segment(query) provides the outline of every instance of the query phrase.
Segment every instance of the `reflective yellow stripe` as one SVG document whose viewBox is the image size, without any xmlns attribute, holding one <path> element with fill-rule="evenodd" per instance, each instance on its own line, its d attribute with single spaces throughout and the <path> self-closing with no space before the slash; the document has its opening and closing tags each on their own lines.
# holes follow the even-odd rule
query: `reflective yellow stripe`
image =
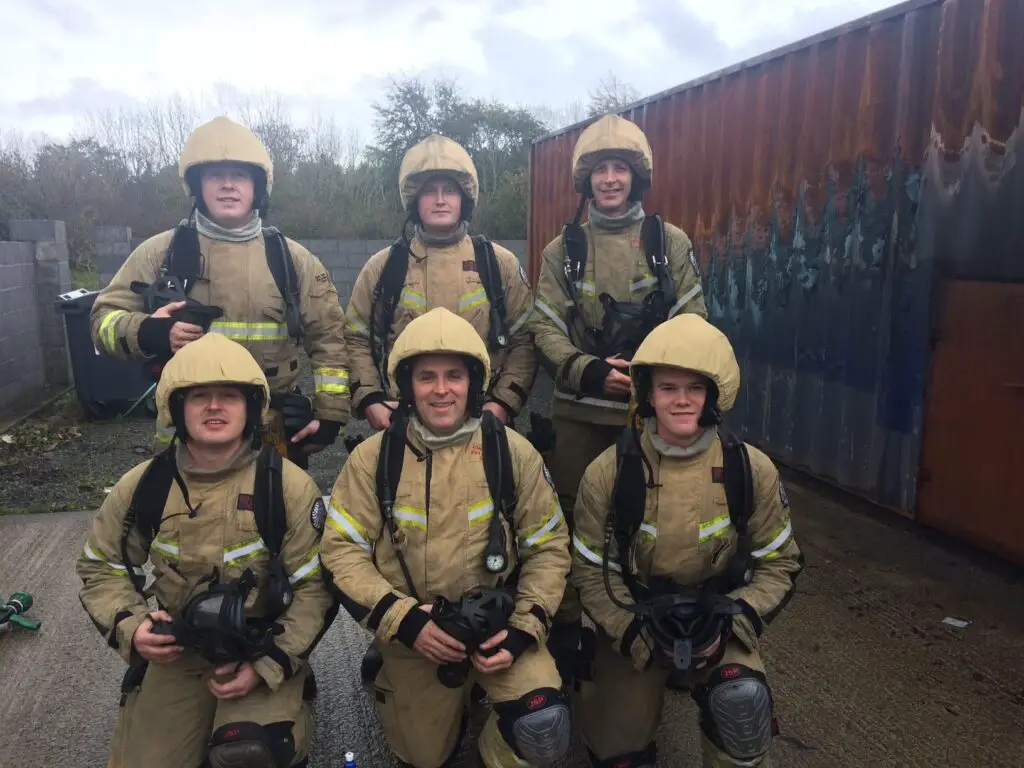
<svg viewBox="0 0 1024 768">
<path fill-rule="evenodd" d="M 407 288 L 403 288 L 399 304 L 408 308 L 415 309 L 426 309 L 426 298 L 423 293 Z"/>
<path fill-rule="evenodd" d="M 490 497 L 470 507 L 468 512 L 469 524 L 472 526 L 488 521 L 492 516 L 494 511 L 494 505 L 492 500 Z"/>
<path fill-rule="evenodd" d="M 656 539 L 658 534 L 657 526 L 653 524 L 644 522 L 640 525 L 639 532 L 641 536 L 646 536 L 652 539 Z"/>
<path fill-rule="evenodd" d="M 180 559 L 180 550 L 177 540 L 170 540 L 157 537 L 152 542 L 151 547 L 155 549 L 168 558 L 177 560 Z"/>
<path fill-rule="evenodd" d="M 393 514 L 396 521 L 400 526 L 419 528 L 426 531 L 427 525 L 427 519 L 426 510 L 420 508 L 398 505 L 394 505 Z"/>
<path fill-rule="evenodd" d="M 350 307 L 348 311 L 348 315 L 346 319 L 347 323 L 357 335 L 369 336 L 369 330 L 367 324 L 358 313 Z"/>
<path fill-rule="evenodd" d="M 655 277 L 649 273 L 645 273 L 629 285 L 630 292 L 637 292 L 655 285 L 657 281 Z"/>
<path fill-rule="evenodd" d="M 289 582 L 293 587 L 320 573 L 321 565 L 318 548 L 314 548 L 300 567 L 293 573 L 288 576 Z"/>
<path fill-rule="evenodd" d="M 267 322 L 248 322 L 222 321 L 218 320 L 213 322 L 210 327 L 210 332 L 218 333 L 236 341 L 241 340 L 254 341 L 288 339 L 288 330 L 286 324 Z"/>
<path fill-rule="evenodd" d="M 487 302 L 486 292 L 484 288 L 480 287 L 472 291 L 462 294 L 459 299 L 459 312 L 463 313 L 475 307 Z"/>
<path fill-rule="evenodd" d="M 538 546 L 551 539 L 563 519 L 563 515 L 560 505 L 556 502 L 546 519 L 540 524 L 528 530 L 525 535 L 521 538 L 523 549 L 530 549 Z"/>
<path fill-rule="evenodd" d="M 267 547 L 261 537 L 232 547 L 225 547 L 223 558 L 225 565 L 231 565 L 251 560 L 268 551 Z"/>
<path fill-rule="evenodd" d="M 594 297 L 596 296 L 596 291 L 595 284 L 591 281 L 585 281 L 587 280 L 581 282 L 577 281 L 574 286 L 585 296 Z"/>
<path fill-rule="evenodd" d="M 116 353 L 116 320 L 123 315 L 127 314 L 127 310 L 114 310 L 105 316 L 100 325 L 99 330 L 99 335 L 102 343 L 106 350 L 111 353 Z"/>
<path fill-rule="evenodd" d="M 347 539 L 363 548 L 368 554 L 371 550 L 368 533 L 344 509 L 336 506 L 332 500 L 328 512 L 328 521 L 337 532 Z"/>
<path fill-rule="evenodd" d="M 119 576 L 129 576 L 128 571 L 125 566 L 110 560 L 92 548 L 91 544 L 88 540 L 83 549 L 83 554 L 88 560 L 102 564 L 105 568 L 113 574 Z M 133 567 L 132 571 L 138 575 L 143 575 L 144 571 L 138 567 Z"/>
<path fill-rule="evenodd" d="M 760 560 L 770 561 L 780 556 L 781 550 L 789 541 L 792 537 L 792 529 L 791 520 L 787 519 L 783 527 L 778 531 L 769 544 L 762 548 L 752 552 L 753 557 Z"/>
<path fill-rule="evenodd" d="M 163 445 L 169 445 L 174 437 L 176 430 L 173 424 L 165 425 L 158 422 L 155 431 L 155 441 Z"/>
<path fill-rule="evenodd" d="M 313 371 L 315 390 L 317 392 L 323 392 L 345 394 L 349 393 L 349 374 L 346 369 L 330 368 L 318 368 Z"/>
<path fill-rule="evenodd" d="M 726 514 L 709 521 L 700 524 L 699 540 L 703 541 L 710 538 L 717 538 L 727 533 L 731 525 L 730 516 Z"/>
<path fill-rule="evenodd" d="M 574 548 L 581 559 L 599 567 L 603 566 L 604 560 L 602 556 L 597 552 L 595 547 L 581 538 L 580 534 L 573 534 L 573 544 Z M 609 559 L 609 568 L 614 571 L 621 572 L 621 566 L 613 559 Z"/>
</svg>

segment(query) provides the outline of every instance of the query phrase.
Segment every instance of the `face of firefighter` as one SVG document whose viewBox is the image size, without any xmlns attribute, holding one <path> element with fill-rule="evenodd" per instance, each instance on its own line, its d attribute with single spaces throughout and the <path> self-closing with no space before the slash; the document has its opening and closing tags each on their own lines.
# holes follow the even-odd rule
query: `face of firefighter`
<svg viewBox="0 0 1024 768">
<path fill-rule="evenodd" d="M 236 444 L 240 444 L 245 427 L 247 412 L 246 402 L 243 394 L 237 387 L 222 385 L 206 385 L 192 388 L 186 393 L 184 405 L 185 423 L 189 437 L 189 442 L 211 448 L 225 448 Z"/>
<path fill-rule="evenodd" d="M 412 373 L 413 400 L 419 418 L 430 431 L 437 435 L 451 434 L 465 422 L 470 382 L 469 370 L 464 361 L 456 355 L 421 355 L 414 361 Z"/>
<path fill-rule="evenodd" d="M 437 177 L 426 180 L 417 198 L 418 214 L 425 231 L 433 233 L 447 233 L 457 226 L 461 215 L 462 200 L 460 186 L 453 180 L 446 177 Z"/>
<path fill-rule="evenodd" d="M 610 158 L 600 161 L 591 173 L 590 179 L 594 197 L 594 203 L 601 212 L 608 215 L 615 215 L 625 213 L 629 207 L 629 199 L 632 183 L 632 172 L 630 166 L 623 160 L 616 158 Z"/>
<path fill-rule="evenodd" d="M 255 192 L 255 183 L 252 173 L 244 167 L 231 164 L 211 164 L 200 169 L 200 179 L 202 196 L 212 220 L 220 226 L 230 229 L 241 227 L 249 221 L 253 207 Z"/>
<path fill-rule="evenodd" d="M 670 444 L 682 447 L 690 446 L 701 434 L 705 429 L 697 424 L 703 410 L 707 396 L 707 380 L 702 376 L 693 372 L 669 368 L 655 368 L 652 374 L 651 403 L 655 411 L 657 423 L 657 434 Z"/>
</svg>

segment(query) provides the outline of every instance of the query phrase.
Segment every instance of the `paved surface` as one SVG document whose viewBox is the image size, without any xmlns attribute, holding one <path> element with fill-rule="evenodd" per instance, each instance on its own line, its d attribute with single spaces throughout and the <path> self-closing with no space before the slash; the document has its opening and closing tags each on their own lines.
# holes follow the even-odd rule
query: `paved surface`
<svg viewBox="0 0 1024 768">
<path fill-rule="evenodd" d="M 797 534 L 809 561 L 795 599 L 766 635 L 765 653 L 782 732 L 773 752 L 775 766 L 811 767 L 1020 766 L 1024 749 L 1024 589 L 1020 575 L 982 558 L 952 549 L 900 524 L 851 509 L 851 504 L 793 480 L 789 484 Z M 4 683 L 0 706 L 0 765 L 21 768 L 103 766 L 123 668 L 118 656 L 103 644 L 79 604 L 72 562 L 83 543 L 91 515 L 85 513 L 0 517 L 0 591 L 30 590 L 38 601 L 31 614 L 44 621 L 40 633 L 14 632 L 0 638 L 0 669 Z M 355 750 L 360 767 L 394 765 L 381 739 L 370 704 L 358 686 L 358 664 L 368 637 L 345 616 L 340 616 L 313 658 L 320 685 L 313 766 L 338 766 L 344 750 Z M 697 766 L 695 709 L 685 695 L 671 693 L 661 731 L 661 766 Z M 947 615 L 972 622 L 963 630 L 941 623 Z M 580 748 L 567 766 L 585 766 Z"/>
</svg>

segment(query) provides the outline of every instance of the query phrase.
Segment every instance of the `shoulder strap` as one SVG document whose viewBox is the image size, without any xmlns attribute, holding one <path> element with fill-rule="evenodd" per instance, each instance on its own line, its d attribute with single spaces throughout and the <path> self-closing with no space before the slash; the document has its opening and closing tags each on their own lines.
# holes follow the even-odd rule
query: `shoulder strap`
<svg viewBox="0 0 1024 768">
<path fill-rule="evenodd" d="M 496 506 L 496 511 L 500 511 L 514 529 L 514 514 L 517 504 L 517 494 L 512 459 L 505 425 L 489 411 L 484 411 L 481 417 L 481 423 L 483 434 L 483 461 L 490 495 Z"/>
<path fill-rule="evenodd" d="M 276 284 L 285 302 L 285 314 L 289 336 L 297 340 L 303 338 L 304 332 L 300 309 L 299 284 L 292 257 L 285 238 L 277 227 L 263 227 L 263 232 L 267 263 Z"/>
<path fill-rule="evenodd" d="M 657 213 L 645 217 L 641 229 L 641 239 L 647 259 L 649 269 L 657 281 L 666 306 L 671 307 L 676 301 L 674 282 L 667 259 L 667 238 L 663 220 Z"/>
<path fill-rule="evenodd" d="M 409 590 L 409 595 L 419 600 L 412 577 L 403 554 L 397 540 L 397 527 L 394 517 L 394 507 L 405 456 L 407 422 L 404 415 L 394 411 L 389 427 L 383 431 L 376 473 L 376 491 L 383 523 L 390 537 Z"/>
<path fill-rule="evenodd" d="M 630 546 L 643 521 L 645 510 L 648 479 L 638 435 L 632 427 L 627 426 L 616 441 L 616 473 L 613 491 L 613 503 L 610 524 L 616 541 L 622 566 L 623 580 L 635 598 L 639 599 L 639 585 L 626 560 Z"/>
<path fill-rule="evenodd" d="M 753 483 L 753 475 L 746 444 L 730 432 L 726 432 L 721 439 L 723 454 L 723 471 L 726 497 L 731 522 L 737 533 L 737 548 L 725 574 L 727 590 L 749 583 L 752 573 L 752 548 L 748 528 L 749 521 L 754 513 L 755 499 Z"/>
<path fill-rule="evenodd" d="M 169 494 L 171 485 L 174 481 L 177 470 L 174 457 L 175 448 L 173 444 L 155 457 L 143 473 L 133 493 L 123 522 L 121 542 L 121 550 L 122 562 L 127 569 L 136 590 L 142 595 L 146 577 L 137 575 L 134 564 L 130 562 L 127 543 L 132 529 L 137 529 L 148 547 L 154 538 L 161 522 Z"/>
<path fill-rule="evenodd" d="M 177 277 L 186 296 L 190 294 L 195 282 L 201 277 L 203 272 L 202 258 L 197 230 L 187 224 L 179 224 L 175 229 L 164 258 L 163 267 L 164 274 Z"/>
<path fill-rule="evenodd" d="M 392 244 L 386 261 L 373 291 L 369 321 L 370 348 L 374 364 L 380 374 L 382 384 L 386 382 L 384 363 L 388 339 L 394 320 L 394 315 L 407 276 L 409 259 L 409 247 L 401 238 Z"/>
<path fill-rule="evenodd" d="M 600 330 L 587 325 L 585 317 L 581 309 L 577 286 L 584 278 L 588 254 L 588 243 L 585 229 L 578 223 L 578 219 L 564 225 L 562 231 L 563 269 L 571 305 L 566 323 L 569 339 L 574 342 L 572 332 L 577 318 L 584 324 L 584 338 L 578 346 L 586 353 L 598 353 Z"/>
<path fill-rule="evenodd" d="M 508 333 L 506 297 L 499 267 L 493 245 L 488 239 L 481 235 L 475 235 L 472 239 L 474 246 L 474 253 L 477 270 L 486 293 L 490 309 L 490 330 L 488 342 L 491 349 L 506 349 L 510 341 Z"/>
<path fill-rule="evenodd" d="M 255 521 L 261 537 L 268 550 L 271 559 L 276 559 L 280 554 L 287 525 L 287 511 L 284 498 L 283 485 L 283 462 L 279 453 L 270 446 L 265 446 L 257 459 L 253 499 Z"/>
</svg>

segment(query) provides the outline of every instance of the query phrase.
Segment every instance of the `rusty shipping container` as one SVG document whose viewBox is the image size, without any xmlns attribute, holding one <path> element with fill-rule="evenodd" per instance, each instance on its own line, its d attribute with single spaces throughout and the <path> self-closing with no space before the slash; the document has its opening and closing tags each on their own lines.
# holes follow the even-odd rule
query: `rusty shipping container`
<svg viewBox="0 0 1024 768">
<path fill-rule="evenodd" d="M 644 205 L 690 233 L 700 261 L 711 320 L 730 336 L 741 362 L 744 388 L 729 425 L 777 460 L 1024 564 L 1024 320 L 1024 32 L 1024 0 L 914 0 L 643 100 L 620 113 L 645 129 L 654 150 L 654 185 Z M 583 123 L 537 140 L 531 150 L 528 239 L 531 277 L 535 282 L 541 251 L 575 211 L 569 163 Z"/>
</svg>

